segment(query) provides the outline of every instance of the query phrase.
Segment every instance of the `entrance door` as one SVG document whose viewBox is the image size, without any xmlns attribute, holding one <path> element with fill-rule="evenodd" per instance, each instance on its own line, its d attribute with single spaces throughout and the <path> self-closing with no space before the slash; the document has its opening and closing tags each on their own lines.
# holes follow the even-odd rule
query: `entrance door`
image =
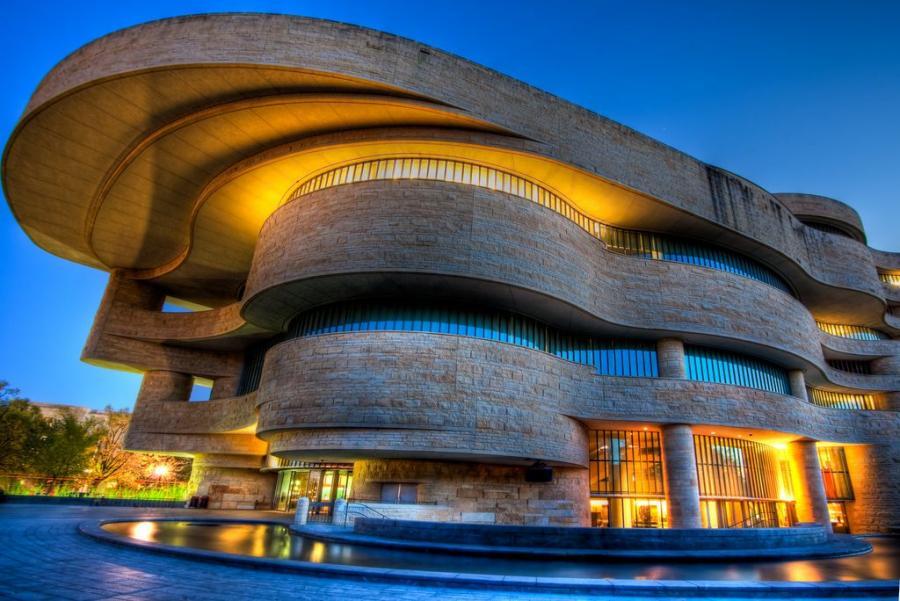
<svg viewBox="0 0 900 601">
<path fill-rule="evenodd" d="M 291 476 L 290 501 L 288 504 L 288 511 L 293 511 L 297 509 L 297 500 L 301 497 L 306 495 L 306 487 L 309 480 L 309 472 L 305 470 L 301 471 L 290 471 Z"/>
<path fill-rule="evenodd" d="M 846 506 L 844 502 L 828 502 L 828 508 L 831 522 L 834 533 L 849 533 L 849 523 L 846 510 Z"/>
</svg>

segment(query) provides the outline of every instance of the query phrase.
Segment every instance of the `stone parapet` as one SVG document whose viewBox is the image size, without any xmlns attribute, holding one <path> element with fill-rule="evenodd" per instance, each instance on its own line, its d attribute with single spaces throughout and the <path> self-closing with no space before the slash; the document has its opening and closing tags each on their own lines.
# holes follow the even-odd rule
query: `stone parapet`
<svg viewBox="0 0 900 601">
<path fill-rule="evenodd" d="M 423 524 L 419 522 L 388 519 L 359 518 L 354 525 L 355 534 L 398 540 L 453 543 L 459 545 L 537 549 L 544 548 L 582 550 L 594 549 L 698 551 L 703 550 L 749 550 L 753 549 L 807 547 L 829 542 L 831 532 L 822 527 L 786 528 L 704 529 L 565 528 L 519 527 L 514 526 L 488 527 L 472 524 L 436 523 Z"/>
<path fill-rule="evenodd" d="M 268 352 L 258 396 L 259 410 L 258 436 L 269 442 L 273 454 L 305 450 L 313 461 L 323 454 L 334 457 L 390 456 L 401 450 L 410 456 L 441 456 L 502 462 L 521 461 L 522 457 L 580 466 L 587 466 L 587 442 L 582 424 L 556 411 L 544 394 L 555 384 L 552 376 L 538 369 L 517 368 L 515 378 L 510 378 L 512 367 L 504 362 L 504 346 L 482 347 L 470 344 L 471 340 L 455 336 L 374 334 L 357 336 L 298 338 L 278 344 Z"/>
<path fill-rule="evenodd" d="M 251 322 L 272 329 L 284 328 L 291 317 L 310 307 L 365 296 L 430 294 L 508 307 L 543 319 L 589 331 L 601 329 L 645 333 L 650 331 L 698 342 L 714 340 L 717 345 L 755 352 L 795 367 L 810 366 L 809 381 L 834 379 L 836 384 L 870 390 L 893 390 L 897 381 L 835 372 L 825 363 L 818 326 L 800 301 L 762 282 L 721 271 L 679 263 L 642 259 L 611 252 L 599 241 L 564 217 L 528 201 L 499 192 L 442 182 L 400 180 L 361 183 L 318 191 L 281 207 L 263 226 L 247 287 L 244 315 Z M 348 252 L 333 253 L 336 239 Z"/>
<path fill-rule="evenodd" d="M 777 193 L 773 195 L 781 202 L 795 215 L 800 218 L 809 217 L 827 224 L 836 224 L 855 239 L 861 242 L 865 242 L 864 226 L 860 217 L 856 210 L 844 203 L 832 198 L 811 194 L 789 193 Z"/>
</svg>

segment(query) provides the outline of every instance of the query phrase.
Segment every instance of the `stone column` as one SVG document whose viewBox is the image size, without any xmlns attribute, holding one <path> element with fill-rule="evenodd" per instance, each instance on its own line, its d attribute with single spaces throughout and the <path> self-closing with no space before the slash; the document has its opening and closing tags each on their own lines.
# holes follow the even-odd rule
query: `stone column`
<svg viewBox="0 0 900 601">
<path fill-rule="evenodd" d="M 187 401 L 190 397 L 191 390 L 193 385 L 193 377 L 189 374 L 171 371 L 157 370 L 151 370 L 144 373 L 137 399 L 137 405 L 159 402 L 176 401 Z"/>
<path fill-rule="evenodd" d="M 791 395 L 808 402 L 808 395 L 805 381 L 804 372 L 798 369 L 796 370 L 791 370 L 788 372 Z"/>
<path fill-rule="evenodd" d="M 236 376 L 225 376 L 214 379 L 210 396 L 210 400 L 212 400 L 237 396 L 237 391 L 239 384 L 240 378 Z"/>
<path fill-rule="evenodd" d="M 166 411 L 162 404 L 169 402 L 184 402 L 189 400 L 193 382 L 192 375 L 177 372 L 161 370 L 151 370 L 144 373 L 133 411 L 129 427 L 125 437 L 125 448 L 133 450 L 150 450 L 145 447 L 146 442 L 141 435 L 145 433 L 143 429 L 147 423 L 158 423 Z"/>
<path fill-rule="evenodd" d="M 831 525 L 827 504 L 827 500 L 815 441 L 807 440 L 802 440 L 790 443 L 788 449 L 792 475 L 797 514 L 800 522 L 813 522 L 825 526 L 830 533 Z"/>
<path fill-rule="evenodd" d="M 623 521 L 623 501 L 621 498 L 611 497 L 608 500 L 608 526 L 614 528 L 620 528 L 624 526 Z"/>
<path fill-rule="evenodd" d="M 681 340 L 673 338 L 664 338 L 657 341 L 657 351 L 659 370 L 659 376 L 664 378 L 685 379 L 686 373 L 684 346 Z"/>
<path fill-rule="evenodd" d="M 308 518 L 308 514 L 310 502 L 309 498 L 304 496 L 298 499 L 295 513 L 294 522 L 293 522 L 295 526 L 301 526 L 306 525 Z"/>
<path fill-rule="evenodd" d="M 670 424 L 662 426 L 663 463 L 667 498 L 669 528 L 701 528 L 701 521 L 699 491 L 692 427 L 685 424 Z"/>
<path fill-rule="evenodd" d="M 334 525 L 343 527 L 347 525 L 348 513 L 349 507 L 346 499 L 340 498 L 342 499 L 336 499 L 333 506 L 333 511 L 332 522 Z"/>
</svg>

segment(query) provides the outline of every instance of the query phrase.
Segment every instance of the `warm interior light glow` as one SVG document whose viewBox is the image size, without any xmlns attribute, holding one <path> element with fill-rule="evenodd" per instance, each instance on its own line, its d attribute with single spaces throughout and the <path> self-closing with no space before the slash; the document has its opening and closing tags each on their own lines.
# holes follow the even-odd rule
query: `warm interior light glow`
<svg viewBox="0 0 900 601">
<path fill-rule="evenodd" d="M 160 464 L 152 467 L 152 475 L 156 478 L 163 479 L 169 476 L 170 472 L 170 467 L 164 464 Z"/>
<path fill-rule="evenodd" d="M 882 282 L 889 284 L 893 286 L 900 286 L 900 273 L 879 273 L 879 276 Z"/>
<path fill-rule="evenodd" d="M 150 542 L 154 541 L 158 529 L 156 523 L 149 521 L 143 521 L 137 523 L 132 526 L 129 536 L 136 539 Z"/>
</svg>

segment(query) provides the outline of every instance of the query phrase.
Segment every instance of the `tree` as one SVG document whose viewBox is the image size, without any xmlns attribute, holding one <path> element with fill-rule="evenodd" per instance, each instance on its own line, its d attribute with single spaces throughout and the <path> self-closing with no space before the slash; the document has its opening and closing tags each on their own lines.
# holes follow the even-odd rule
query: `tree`
<svg viewBox="0 0 900 601">
<path fill-rule="evenodd" d="M 150 485 L 155 486 L 186 481 L 190 474 L 191 463 L 189 459 L 167 455 L 148 453 L 128 453 L 131 457 L 126 467 L 117 474 L 116 478 L 122 486 L 131 487 L 140 487 Z"/>
<path fill-rule="evenodd" d="M 125 450 L 124 443 L 130 420 L 130 413 L 126 410 L 117 411 L 107 406 L 105 410 L 106 418 L 106 423 L 102 430 L 93 452 L 89 469 L 92 480 L 92 486 L 96 487 L 104 481 L 120 472 L 134 460 L 134 454 Z"/>
<path fill-rule="evenodd" d="M 89 469 L 93 489 L 108 481 L 110 485 L 129 488 L 141 488 L 149 485 L 158 485 L 187 480 L 190 469 L 190 461 L 184 458 L 148 453 L 126 451 L 124 442 L 131 416 L 127 410 L 117 410 L 107 407 L 105 425 L 101 429 L 101 435 L 92 453 Z"/>
<path fill-rule="evenodd" d="M 50 480 L 49 493 L 54 489 L 56 480 L 83 474 L 88 465 L 92 448 L 100 438 L 101 432 L 95 420 L 80 420 L 70 412 L 66 411 L 58 417 L 43 421 L 33 431 L 28 444 L 28 466 L 32 472 Z"/>
<path fill-rule="evenodd" d="M 6 381 L 0 381 L 0 473 L 21 473 L 27 470 L 27 460 L 29 441 L 33 440 L 34 433 L 43 420 L 38 409 L 30 404 L 28 400 L 20 397 L 19 390 L 14 388 L 10 388 Z"/>
</svg>

